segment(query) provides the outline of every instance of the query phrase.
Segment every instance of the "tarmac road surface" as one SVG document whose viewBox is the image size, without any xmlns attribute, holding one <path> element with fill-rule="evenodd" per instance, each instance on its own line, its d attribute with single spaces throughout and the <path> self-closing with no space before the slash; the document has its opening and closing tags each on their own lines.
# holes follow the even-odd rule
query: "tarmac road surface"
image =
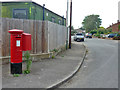
<svg viewBox="0 0 120 90">
<path fill-rule="evenodd" d="M 79 43 L 83 43 L 87 46 L 88 50 L 88 53 L 84 62 L 79 72 L 70 80 L 59 87 L 60 88 L 118 88 L 118 41 L 110 40 L 98 39 L 92 38 L 94 39 L 86 39 L 85 42 L 81 42 Z"/>
</svg>

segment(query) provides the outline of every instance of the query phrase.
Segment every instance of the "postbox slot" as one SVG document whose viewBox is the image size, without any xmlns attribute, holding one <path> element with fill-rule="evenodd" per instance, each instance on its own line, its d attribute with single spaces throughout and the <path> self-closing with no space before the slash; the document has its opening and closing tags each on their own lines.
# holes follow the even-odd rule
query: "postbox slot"
<svg viewBox="0 0 120 90">
<path fill-rule="evenodd" d="M 18 38 L 22 38 L 20 37 L 15 37 Z"/>
</svg>

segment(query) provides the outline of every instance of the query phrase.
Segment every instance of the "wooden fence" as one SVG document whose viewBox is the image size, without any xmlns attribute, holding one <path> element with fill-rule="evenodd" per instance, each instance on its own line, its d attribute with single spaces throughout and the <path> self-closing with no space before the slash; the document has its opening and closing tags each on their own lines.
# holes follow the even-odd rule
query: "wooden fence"
<svg viewBox="0 0 120 90">
<path fill-rule="evenodd" d="M 2 31 L 1 26 L 2 28 L 1 18 L 0 21 L 0 56 L 2 56 Z"/>
<path fill-rule="evenodd" d="M 56 48 L 60 48 L 60 47 L 65 45 L 66 40 L 67 36 L 66 38 L 67 34 L 66 29 L 67 31 L 66 27 L 65 27 L 61 25 L 55 24 L 51 22 L 48 22 L 48 28 L 49 26 L 48 31 L 48 50 L 52 50 Z"/>
<path fill-rule="evenodd" d="M 61 46 L 65 45 L 66 39 L 66 27 L 61 25 L 56 24 L 48 21 L 43 21 L 45 22 L 38 20 L 29 20 L 17 19 L 1 18 L 0 19 L 0 56 L 10 56 L 10 33 L 9 35 L 8 30 L 15 29 L 25 30 L 23 31 L 26 33 L 30 33 L 32 36 L 32 47 L 31 54 L 48 53 L 50 50 L 61 47 Z"/>
</svg>

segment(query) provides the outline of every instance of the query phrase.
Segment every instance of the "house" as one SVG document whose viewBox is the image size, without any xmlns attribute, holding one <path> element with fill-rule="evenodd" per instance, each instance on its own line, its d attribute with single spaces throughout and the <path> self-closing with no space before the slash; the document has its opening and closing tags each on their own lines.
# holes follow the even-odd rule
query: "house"
<svg viewBox="0 0 120 90">
<path fill-rule="evenodd" d="M 76 29 L 74 30 L 78 33 L 85 33 L 85 30 L 83 30 L 79 28 L 80 29 Z"/>
<path fill-rule="evenodd" d="M 114 32 L 120 32 L 120 21 L 118 19 L 117 23 L 113 24 L 112 22 L 112 26 L 111 24 L 107 29 L 110 29 L 111 27 L 113 33 Z"/>
<path fill-rule="evenodd" d="M 22 0 L 18 1 L 20 0 L 14 0 L 10 1 L 6 1 L 0 2 L 0 7 L 1 7 L 0 9 L 1 13 L 1 17 L 6 18 L 13 18 L 24 19 L 39 20 L 46 20 L 62 25 L 64 25 L 65 27 L 66 23 L 66 18 L 65 20 L 64 16 L 61 16 L 46 8 L 45 9 L 45 5 L 42 6 L 38 4 L 35 2 L 27 0 L 23 1 L 25 0 L 20 1 Z"/>
</svg>

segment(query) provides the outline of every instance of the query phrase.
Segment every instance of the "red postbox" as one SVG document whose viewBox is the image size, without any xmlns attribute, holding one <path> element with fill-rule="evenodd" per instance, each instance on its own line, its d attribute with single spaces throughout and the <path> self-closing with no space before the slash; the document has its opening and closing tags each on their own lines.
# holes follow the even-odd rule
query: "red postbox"
<svg viewBox="0 0 120 90">
<path fill-rule="evenodd" d="M 11 34 L 11 73 L 14 74 L 21 74 L 22 72 L 22 51 L 31 50 L 31 35 L 26 33 L 22 33 L 25 31 L 21 30 L 14 29 L 12 30 L 7 31 Z M 28 48 L 26 45 L 29 45 Z M 24 46 L 25 45 L 25 48 Z"/>
<path fill-rule="evenodd" d="M 23 45 L 22 50 L 24 51 L 31 50 L 31 34 L 25 33 L 23 33 L 22 36 L 22 47 Z"/>
</svg>

